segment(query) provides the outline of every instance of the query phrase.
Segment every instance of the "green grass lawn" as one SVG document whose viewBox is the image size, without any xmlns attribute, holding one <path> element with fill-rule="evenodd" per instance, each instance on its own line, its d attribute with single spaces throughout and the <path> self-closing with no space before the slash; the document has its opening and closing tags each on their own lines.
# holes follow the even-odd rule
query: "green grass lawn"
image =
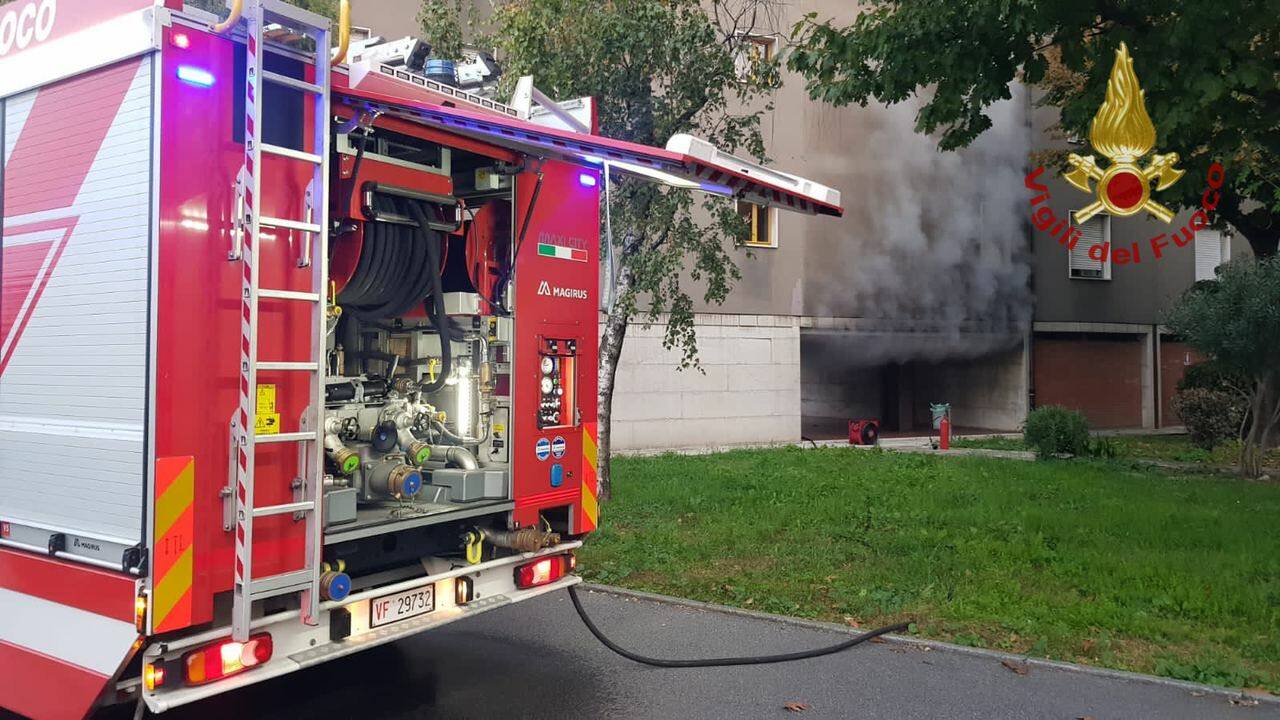
<svg viewBox="0 0 1280 720">
<path fill-rule="evenodd" d="M 783 614 L 870 626 L 911 618 L 919 635 L 961 643 L 1232 686 L 1280 687 L 1280 486 L 1207 476 L 1187 477 L 1125 469 L 1119 464 L 1084 461 L 1025 462 L 973 457 L 946 457 L 839 449 L 789 449 L 706 455 L 617 458 L 614 462 L 615 498 L 602 509 L 602 527 L 582 549 L 583 569 L 590 580 Z"/>
<path fill-rule="evenodd" d="M 1026 451 L 1031 449 L 1021 437 L 1000 437 L 987 437 L 975 438 L 957 437 L 952 439 L 951 446 L 957 448 L 972 448 L 1011 451 Z"/>
<path fill-rule="evenodd" d="M 1193 446 L 1186 435 L 1122 435 L 1107 437 L 1116 449 L 1116 460 L 1153 460 L 1195 463 L 1220 466 L 1238 466 L 1240 457 L 1241 445 L 1240 441 L 1230 441 L 1208 451 Z M 983 438 L 961 438 L 954 439 L 953 446 L 959 448 L 976 448 L 1000 450 L 1030 450 L 1022 438 L 991 437 Z M 1269 454 L 1264 464 L 1267 468 L 1280 470 L 1280 448 Z"/>
</svg>

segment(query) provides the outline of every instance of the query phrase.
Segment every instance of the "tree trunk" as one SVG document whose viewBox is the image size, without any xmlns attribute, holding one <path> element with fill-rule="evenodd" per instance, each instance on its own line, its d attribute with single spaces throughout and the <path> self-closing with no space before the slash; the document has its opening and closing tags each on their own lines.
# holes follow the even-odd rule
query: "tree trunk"
<svg viewBox="0 0 1280 720">
<path fill-rule="evenodd" d="M 1265 457 L 1273 442 L 1273 432 L 1280 421 L 1280 386 L 1275 375 L 1270 375 L 1257 381 L 1250 404 L 1251 423 L 1242 448 L 1241 461 L 1241 472 L 1245 477 L 1256 478 L 1263 474 Z"/>
<path fill-rule="evenodd" d="M 622 309 L 629 307 L 629 303 L 616 301 L 629 293 L 633 283 L 633 275 L 628 263 L 622 261 L 619 268 L 618 276 L 614 286 L 614 311 L 606 318 L 604 331 L 600 343 L 600 361 L 598 375 L 598 465 L 600 502 L 608 501 L 612 495 L 611 468 L 611 426 L 612 402 L 617 369 L 626 335 L 630 314 Z"/>
</svg>

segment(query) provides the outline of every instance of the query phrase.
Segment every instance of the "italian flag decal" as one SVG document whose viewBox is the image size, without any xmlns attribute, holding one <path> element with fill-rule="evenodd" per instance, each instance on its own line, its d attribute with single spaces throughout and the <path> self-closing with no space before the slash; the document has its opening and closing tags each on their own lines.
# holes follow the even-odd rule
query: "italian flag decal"
<svg viewBox="0 0 1280 720">
<path fill-rule="evenodd" d="M 565 247 L 548 243 L 539 242 L 538 247 L 538 255 L 548 257 L 566 260 L 570 260 L 584 263 L 588 261 L 588 256 L 586 250 Z"/>
</svg>

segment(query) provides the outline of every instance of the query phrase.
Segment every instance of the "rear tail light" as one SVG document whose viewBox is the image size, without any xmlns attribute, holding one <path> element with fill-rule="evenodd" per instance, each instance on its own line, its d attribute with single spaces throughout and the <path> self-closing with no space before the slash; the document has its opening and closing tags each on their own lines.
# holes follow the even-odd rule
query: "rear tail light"
<svg viewBox="0 0 1280 720">
<path fill-rule="evenodd" d="M 574 564 L 572 555 L 566 554 L 545 557 L 535 561 L 518 566 L 515 570 L 515 582 L 518 588 L 524 589 L 546 585 L 562 578 L 571 570 Z"/>
<path fill-rule="evenodd" d="M 163 662 L 157 661 L 158 662 L 145 664 L 143 674 L 144 687 L 149 691 L 153 691 L 157 688 L 163 686 L 165 682 L 165 666 Z"/>
<path fill-rule="evenodd" d="M 139 593 L 135 599 L 135 628 L 141 634 L 145 634 L 147 625 L 147 617 L 149 601 L 146 593 Z"/>
<path fill-rule="evenodd" d="M 246 642 L 241 643 L 228 639 L 198 648 L 184 655 L 183 660 L 185 679 L 188 685 L 198 685 L 228 677 L 263 664 L 270 660 L 273 652 L 273 642 L 269 633 L 262 633 L 250 637 Z"/>
<path fill-rule="evenodd" d="M 474 597 L 474 586 L 473 582 L 470 578 L 463 576 L 455 578 L 455 604 L 461 606 L 471 601 Z"/>
</svg>

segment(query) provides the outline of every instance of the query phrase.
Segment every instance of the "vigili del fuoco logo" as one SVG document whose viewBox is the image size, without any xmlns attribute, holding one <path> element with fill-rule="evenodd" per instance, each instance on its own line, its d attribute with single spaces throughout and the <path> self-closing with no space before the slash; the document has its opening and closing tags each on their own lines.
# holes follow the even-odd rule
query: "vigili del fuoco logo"
<svg viewBox="0 0 1280 720">
<path fill-rule="evenodd" d="M 1050 198 L 1048 188 L 1037 181 L 1045 169 L 1040 166 L 1026 176 L 1025 187 L 1039 193 L 1029 202 L 1034 208 L 1031 217 L 1033 224 L 1073 251 L 1081 235 L 1078 227 L 1101 212 L 1122 217 L 1145 213 L 1167 224 L 1173 220 L 1175 212 L 1152 197 L 1153 193 L 1164 191 L 1179 181 L 1186 172 L 1176 167 L 1180 157 L 1176 152 L 1154 153 L 1144 167 L 1139 162 L 1155 148 L 1156 130 L 1146 108 L 1144 91 L 1140 87 L 1127 46 L 1122 42 L 1119 46 L 1106 88 L 1105 99 L 1090 124 L 1089 141 L 1092 148 L 1110 162 L 1104 167 L 1091 155 L 1070 154 L 1067 160 L 1072 169 L 1062 176 L 1072 186 L 1094 197 L 1093 201 L 1071 212 L 1074 222 L 1058 217 L 1047 203 Z M 1201 207 L 1193 213 L 1189 222 L 1168 240 L 1163 232 L 1149 240 L 1152 255 L 1158 260 L 1171 242 L 1181 248 L 1193 239 L 1196 231 L 1208 228 L 1210 214 L 1220 203 L 1220 189 L 1225 178 L 1223 166 L 1213 162 L 1207 174 L 1208 187 L 1202 196 Z M 1109 248 L 1106 243 L 1088 249 L 1089 258 L 1105 261 L 1109 253 L 1116 264 L 1141 263 L 1143 248 L 1136 242 L 1129 248 Z"/>
</svg>

